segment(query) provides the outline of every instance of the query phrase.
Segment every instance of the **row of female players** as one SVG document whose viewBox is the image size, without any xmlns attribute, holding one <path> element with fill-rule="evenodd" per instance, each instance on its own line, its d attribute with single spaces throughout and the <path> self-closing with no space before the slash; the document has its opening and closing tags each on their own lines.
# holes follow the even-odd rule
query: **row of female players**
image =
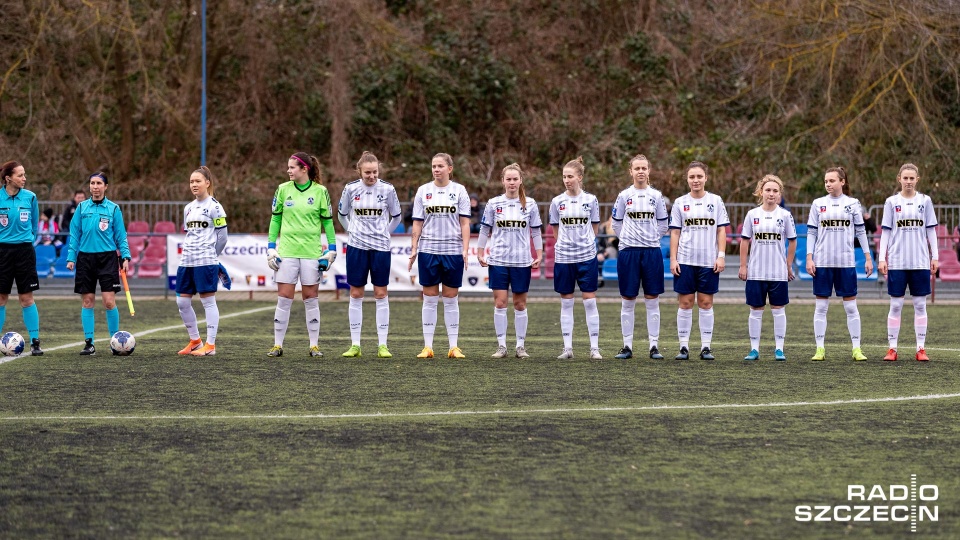
<svg viewBox="0 0 960 540">
<path fill-rule="evenodd" d="M 632 185 L 618 195 L 612 220 L 621 248 L 618 260 L 623 346 L 616 358 L 632 358 L 635 307 L 642 287 L 646 311 L 650 358 L 659 359 L 659 296 L 665 291 L 659 237 L 671 230 L 670 262 L 679 303 L 678 317 L 679 359 L 688 359 L 693 305 L 698 304 L 702 359 L 712 359 L 713 301 L 725 263 L 727 214 L 721 198 L 706 191 L 708 166 L 694 161 L 685 170 L 690 192 L 675 201 L 669 217 L 662 194 L 649 185 L 650 161 L 640 154 L 628 163 Z M 274 319 L 275 344 L 267 355 L 281 356 L 296 284 L 300 281 L 312 356 L 319 356 L 319 277 L 337 258 L 330 194 L 320 183 L 319 160 L 305 153 L 294 153 L 287 161 L 288 182 L 279 185 L 272 204 L 267 263 L 276 273 L 278 301 Z M 414 201 L 410 270 L 416 262 L 424 296 L 422 312 L 424 347 L 418 358 L 432 357 L 438 306 L 442 297 L 450 358 L 465 357 L 458 345 L 459 313 L 457 297 L 469 251 L 469 200 L 464 186 L 452 181 L 453 159 L 447 154 L 436 154 L 431 163 L 433 181 L 419 188 Z M 346 185 L 336 212 L 349 238 L 346 254 L 350 301 L 349 317 L 352 345 L 342 356 L 359 357 L 364 286 L 373 282 L 380 357 L 388 357 L 390 237 L 401 216 L 395 188 L 379 178 L 379 160 L 366 151 L 356 165 L 361 178 Z M 542 264 L 541 218 L 535 201 L 525 196 L 521 166 L 512 163 L 501 172 L 504 193 L 488 202 L 482 221 L 477 258 L 487 268 L 495 302 L 494 323 L 498 344 L 494 357 L 505 357 L 508 293 L 513 292 L 517 357 L 526 358 L 526 298 L 532 269 Z M 901 191 L 887 200 L 882 221 L 879 271 L 887 275 L 891 304 L 888 320 L 889 351 L 884 360 L 896 360 L 901 311 L 908 285 L 914 300 L 918 360 L 928 360 L 923 347 L 926 328 L 925 298 L 929 293 L 930 273 L 937 270 L 936 218 L 930 198 L 917 192 L 918 167 L 906 163 L 897 175 Z M 858 200 L 849 197 L 846 172 L 840 167 L 827 169 L 824 180 L 827 196 L 814 200 L 809 217 L 806 270 L 814 277 L 816 360 L 823 360 L 828 298 L 835 292 L 844 299 L 854 360 L 866 360 L 861 350 L 854 245 L 868 246 Z M 749 211 L 744 223 L 739 277 L 746 281 L 751 349 L 746 360 L 758 360 L 762 312 L 769 301 L 774 320 L 775 360 L 784 360 L 785 312 L 797 237 L 791 214 L 778 206 L 784 188 L 781 179 L 769 174 L 757 184 L 758 208 Z M 215 298 L 220 268 L 217 259 L 227 242 L 227 214 L 213 195 L 213 176 L 205 166 L 193 171 L 188 182 L 195 199 L 184 208 L 185 239 L 177 279 L 178 307 L 191 340 L 179 354 L 214 355 L 219 314 Z M 599 316 L 596 305 L 597 271 L 595 240 L 600 219 L 598 199 L 583 190 L 583 162 L 578 158 L 563 167 L 564 192 L 552 200 L 548 218 L 557 231 L 554 287 L 561 296 L 561 328 L 565 347 L 558 358 L 572 358 L 574 287 L 580 288 L 585 307 L 592 359 L 599 359 Z M 68 266 L 78 265 L 75 290 L 81 297 L 85 345 L 80 354 L 95 354 L 93 304 L 99 282 L 111 335 L 120 327 L 114 294 L 120 290 L 119 270 L 128 268 L 130 255 L 120 207 L 106 199 L 107 177 L 100 171 L 89 177 L 91 196 L 74 214 L 68 245 Z M 32 248 L 37 232 L 23 212 L 36 214 L 36 196 L 24 188 L 26 177 L 22 164 L 10 161 L 1 168 L 7 203 L 20 220 L 0 220 L 0 251 L 0 265 L 0 328 L 12 282 L 16 281 L 33 354 L 40 354 L 38 314 L 31 295 L 38 286 Z M 191 297 L 199 295 L 207 319 L 207 342 L 201 341 Z M 869 250 L 864 248 L 868 276 L 874 269 Z M 531 238 L 537 255 L 529 253 Z"/>
</svg>

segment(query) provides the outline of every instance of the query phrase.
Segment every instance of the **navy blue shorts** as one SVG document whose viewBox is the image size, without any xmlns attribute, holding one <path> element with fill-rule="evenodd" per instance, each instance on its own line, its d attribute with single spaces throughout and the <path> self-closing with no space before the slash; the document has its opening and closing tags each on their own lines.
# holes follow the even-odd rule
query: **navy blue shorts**
<svg viewBox="0 0 960 540">
<path fill-rule="evenodd" d="M 664 292 L 664 269 L 661 248 L 640 248 L 632 247 L 620 250 L 617 259 L 617 268 L 619 289 L 621 297 L 632 298 L 637 297 L 642 286 L 644 295 L 653 296 L 658 296 Z"/>
<path fill-rule="evenodd" d="M 674 291 L 679 294 L 691 294 L 696 293 L 711 294 L 716 294 L 719 289 L 719 273 L 714 272 L 713 267 L 703 267 L 680 264 L 680 275 L 674 277 Z"/>
<path fill-rule="evenodd" d="M 816 268 L 816 273 L 813 277 L 813 292 L 816 297 L 830 297 L 834 289 L 838 297 L 855 297 L 858 292 L 857 274 L 855 268 L 852 267 L 848 268 Z"/>
<path fill-rule="evenodd" d="M 371 284 L 383 288 L 389 284 L 392 258 L 389 251 L 364 250 L 347 245 L 346 253 L 347 283 L 353 287 L 363 287 L 367 284 L 369 275 Z"/>
<path fill-rule="evenodd" d="M 579 263 L 555 263 L 554 270 L 554 288 L 556 292 L 562 295 L 573 294 L 575 285 L 579 286 L 581 292 L 586 293 L 596 292 L 598 288 L 598 264 L 595 257 L 587 261 Z"/>
<path fill-rule="evenodd" d="M 488 268 L 489 288 L 495 290 L 512 290 L 513 293 L 528 293 L 532 274 L 531 267 L 511 267 L 490 265 Z"/>
<path fill-rule="evenodd" d="M 438 285 L 442 283 L 445 287 L 460 288 L 462 285 L 464 269 L 464 260 L 462 255 L 441 255 L 426 253 L 419 253 L 418 258 L 419 284 L 425 287 Z"/>
<path fill-rule="evenodd" d="M 888 270 L 887 285 L 887 291 L 889 296 L 894 297 L 904 297 L 908 284 L 912 297 L 927 296 L 931 294 L 931 271 L 927 269 L 922 270 Z"/>
<path fill-rule="evenodd" d="M 195 294 L 216 293 L 219 283 L 218 272 L 219 268 L 218 265 L 205 265 L 207 266 L 189 267 L 179 266 L 177 272 L 176 293 L 192 295 Z"/>
<path fill-rule="evenodd" d="M 788 282 L 784 281 L 769 281 L 751 280 L 747 279 L 745 288 L 746 304 L 752 307 L 764 307 L 767 303 L 768 298 L 770 306 L 784 306 L 789 303 L 788 286 Z"/>
</svg>

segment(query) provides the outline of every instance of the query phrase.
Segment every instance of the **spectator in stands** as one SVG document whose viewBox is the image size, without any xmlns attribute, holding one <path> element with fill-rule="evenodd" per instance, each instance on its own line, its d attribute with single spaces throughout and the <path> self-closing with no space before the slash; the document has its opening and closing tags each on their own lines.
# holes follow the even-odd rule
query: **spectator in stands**
<svg viewBox="0 0 960 540">
<path fill-rule="evenodd" d="M 470 210 L 471 214 L 470 219 L 470 230 L 471 234 L 478 234 L 481 229 L 481 223 L 484 212 L 485 205 L 480 202 L 477 193 L 472 193 L 469 195 L 470 199 Z"/>
<path fill-rule="evenodd" d="M 607 259 L 616 259 L 618 255 L 619 240 L 613 226 L 613 218 L 611 217 L 600 225 L 598 236 L 598 262 L 601 263 Z"/>
<path fill-rule="evenodd" d="M 867 234 L 867 239 L 872 239 L 878 229 L 875 220 L 866 209 L 863 213 L 863 218 L 865 230 Z M 854 248 L 861 247 L 858 238 L 855 238 L 854 243 Z M 868 247 L 873 255 L 876 255 L 874 247 L 871 245 L 866 247 Z"/>
<path fill-rule="evenodd" d="M 0 332 L 2 332 L 6 316 L 6 306 L 14 283 L 16 283 L 23 321 L 31 341 L 31 355 L 38 356 L 44 354 L 40 347 L 39 332 L 40 324 L 39 315 L 32 293 L 39 289 L 39 278 L 36 269 L 36 256 L 34 245 L 37 236 L 39 217 L 38 202 L 35 194 L 25 188 L 26 176 L 24 167 L 18 161 L 9 161 L 0 166 L 0 203 L 4 210 L 0 215 Z"/>
<path fill-rule="evenodd" d="M 57 251 L 58 256 L 63 243 L 59 236 L 60 232 L 59 226 L 53 219 L 53 209 L 48 207 L 43 212 L 39 218 L 39 228 L 38 237 L 36 243 L 46 245 L 54 245 Z"/>
<path fill-rule="evenodd" d="M 70 205 L 60 217 L 59 228 L 64 234 L 69 233 L 70 227 L 70 223 L 75 212 L 80 203 L 84 201 L 86 198 L 85 192 L 81 190 L 77 190 L 74 194 Z"/>
</svg>

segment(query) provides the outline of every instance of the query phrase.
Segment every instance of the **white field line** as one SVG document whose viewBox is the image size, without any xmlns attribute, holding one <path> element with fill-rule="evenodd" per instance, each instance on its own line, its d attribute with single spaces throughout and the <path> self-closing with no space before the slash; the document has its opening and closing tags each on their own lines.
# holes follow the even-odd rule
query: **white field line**
<svg viewBox="0 0 960 540">
<path fill-rule="evenodd" d="M 275 305 L 262 307 L 219 316 L 221 320 L 275 309 Z M 134 337 L 139 337 L 155 333 L 184 328 L 182 323 L 180 324 L 150 329 L 134 333 Z M 46 352 L 79 347 L 84 346 L 84 342 L 76 342 L 43 349 Z M 30 354 L 28 352 L 17 357 L 0 357 L 0 364 L 7 363 Z M 108 338 L 95 339 L 95 343 L 100 343 L 107 342 Z M 199 319 L 197 324 L 206 323 L 205 319 Z"/>
<path fill-rule="evenodd" d="M 748 404 L 655 405 L 647 406 L 560 408 L 475 410 L 413 412 L 334 414 L 261 414 L 237 415 L 113 415 L 91 416 L 22 416 L 0 417 L 0 422 L 29 421 L 43 420 L 58 421 L 117 420 L 263 420 L 342 419 L 405 418 L 506 415 L 618 412 L 666 411 L 677 410 L 708 410 L 778 408 L 899 402 L 950 399 L 960 398 L 960 393 L 891 397 L 824 401 L 779 402 Z"/>
</svg>

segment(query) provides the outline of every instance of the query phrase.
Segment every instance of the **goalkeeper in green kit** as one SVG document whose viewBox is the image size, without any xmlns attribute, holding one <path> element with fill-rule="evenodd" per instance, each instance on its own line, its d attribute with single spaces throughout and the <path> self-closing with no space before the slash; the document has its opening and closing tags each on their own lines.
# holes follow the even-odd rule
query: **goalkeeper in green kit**
<svg viewBox="0 0 960 540">
<path fill-rule="evenodd" d="M 272 203 L 272 216 L 269 228 L 267 264 L 274 272 L 278 290 L 278 300 L 274 320 L 275 344 L 267 354 L 271 357 L 283 356 L 283 340 L 287 330 L 297 280 L 301 285 L 301 292 L 306 312 L 306 320 L 310 344 L 309 354 L 313 357 L 323 357 L 318 345 L 320 331 L 318 293 L 321 272 L 327 270 L 336 259 L 337 250 L 330 195 L 327 189 L 320 184 L 319 160 L 305 152 L 297 152 L 288 158 L 287 171 L 290 181 L 283 183 L 278 187 Z M 327 240 L 327 250 L 322 250 L 321 226 Z"/>
</svg>

